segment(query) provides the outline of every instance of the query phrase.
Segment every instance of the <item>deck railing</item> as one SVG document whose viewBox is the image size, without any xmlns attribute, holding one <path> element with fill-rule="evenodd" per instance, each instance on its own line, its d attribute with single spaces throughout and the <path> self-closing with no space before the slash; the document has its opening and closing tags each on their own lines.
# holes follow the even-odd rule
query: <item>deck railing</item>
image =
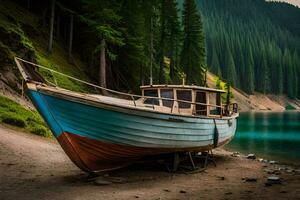
<svg viewBox="0 0 300 200">
<path fill-rule="evenodd" d="M 15 57 L 16 64 L 20 71 L 25 81 L 29 81 L 34 82 L 41 85 L 47 85 L 47 84 L 39 81 L 33 80 L 29 77 L 33 77 L 26 73 L 28 73 L 25 66 L 18 61 L 20 61 L 29 65 L 32 66 L 46 70 L 52 73 L 53 74 L 57 74 L 66 77 L 70 79 L 90 86 L 101 90 L 107 92 L 118 95 L 126 96 L 127 98 L 132 100 L 134 106 L 137 107 L 137 100 L 142 98 L 145 99 L 154 99 L 159 100 L 172 101 L 173 105 L 170 112 L 173 113 L 174 102 L 179 103 L 185 103 L 193 106 L 195 110 L 196 108 L 196 105 L 205 106 L 207 111 L 209 111 L 211 107 L 220 109 L 220 117 L 225 116 L 229 116 L 233 114 L 238 112 L 237 104 L 232 104 L 223 106 L 211 104 L 181 100 L 169 98 L 160 97 L 146 96 L 131 94 L 117 91 L 106 88 L 95 84 L 84 81 L 57 71 L 46 67 L 41 65 L 36 64 L 32 62 L 27 61 L 20 58 Z M 57 82 L 53 83 L 47 80 L 45 80 L 47 83 L 52 85 L 53 86 L 58 87 Z M 154 101 L 153 100 L 152 107 L 154 110 L 155 108 Z M 196 115 L 198 115 L 197 114 L 196 110 L 191 114 Z M 89 94 L 81 93 L 84 95 L 88 95 Z M 39 74 L 35 75 L 40 77 L 40 75 Z M 29 72 L 33 73 L 32 70 Z"/>
</svg>

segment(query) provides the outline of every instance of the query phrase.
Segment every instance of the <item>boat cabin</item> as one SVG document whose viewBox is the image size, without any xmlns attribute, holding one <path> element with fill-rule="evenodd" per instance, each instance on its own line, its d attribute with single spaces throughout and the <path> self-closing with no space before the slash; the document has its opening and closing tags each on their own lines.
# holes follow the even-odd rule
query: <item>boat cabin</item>
<svg viewBox="0 0 300 200">
<path fill-rule="evenodd" d="M 143 104 L 146 106 L 152 107 L 156 110 L 164 112 L 176 114 L 195 115 L 207 116 L 216 117 L 222 117 L 223 113 L 221 97 L 221 94 L 226 92 L 222 90 L 196 86 L 180 85 L 149 85 L 147 86 L 141 86 L 142 93 L 143 99 Z"/>
</svg>

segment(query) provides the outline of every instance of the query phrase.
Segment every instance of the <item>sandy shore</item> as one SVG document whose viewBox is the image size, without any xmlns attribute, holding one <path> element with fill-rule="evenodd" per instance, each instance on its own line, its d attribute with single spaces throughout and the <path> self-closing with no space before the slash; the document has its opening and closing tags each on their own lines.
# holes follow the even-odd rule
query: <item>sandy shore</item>
<svg viewBox="0 0 300 200">
<path fill-rule="evenodd" d="M 103 199 L 107 200 L 116 199 L 235 199 L 300 199 L 300 174 L 295 166 L 291 169 L 277 170 L 286 166 L 266 164 L 255 160 L 249 160 L 243 156 L 237 157 L 232 157 L 230 152 L 220 149 L 214 151 L 217 167 L 214 167 L 211 163 L 205 172 L 190 174 L 168 173 L 162 166 L 145 164 L 141 165 L 136 165 L 117 171 L 111 173 L 108 175 L 122 178 L 122 183 L 114 183 L 104 186 L 97 186 L 94 182 L 88 181 L 87 176 L 71 163 L 55 140 L 42 138 L 37 136 L 19 132 L 0 125 L 0 199 L 34 199 Z M 282 180 L 282 184 L 268 186 L 264 186 L 270 173 L 277 173 Z M 258 179 L 255 181 L 245 181 L 245 178 Z"/>
</svg>

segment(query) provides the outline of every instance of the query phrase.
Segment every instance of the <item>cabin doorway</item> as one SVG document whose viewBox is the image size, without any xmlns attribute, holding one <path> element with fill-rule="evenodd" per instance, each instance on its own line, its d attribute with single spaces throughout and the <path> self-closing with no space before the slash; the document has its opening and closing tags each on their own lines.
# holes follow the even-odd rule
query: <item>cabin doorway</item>
<svg viewBox="0 0 300 200">
<path fill-rule="evenodd" d="M 206 93 L 204 92 L 196 92 L 196 103 L 207 104 Z M 207 107 L 206 105 L 202 105 L 196 104 L 196 115 L 205 115 L 206 117 L 207 113 Z"/>
</svg>

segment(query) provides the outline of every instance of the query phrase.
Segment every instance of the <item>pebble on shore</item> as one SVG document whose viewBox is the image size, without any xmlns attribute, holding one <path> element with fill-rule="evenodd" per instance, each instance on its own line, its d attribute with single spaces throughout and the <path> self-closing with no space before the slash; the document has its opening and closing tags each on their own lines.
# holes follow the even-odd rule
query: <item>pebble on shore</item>
<svg viewBox="0 0 300 200">
<path fill-rule="evenodd" d="M 254 154 L 248 154 L 247 157 L 247 159 L 252 159 L 252 160 L 256 159 L 256 155 Z"/>
<path fill-rule="evenodd" d="M 271 176 L 267 178 L 267 181 L 265 185 L 268 186 L 272 186 L 274 184 L 281 184 L 282 182 L 280 178 L 281 177 L 275 176 Z"/>
</svg>

